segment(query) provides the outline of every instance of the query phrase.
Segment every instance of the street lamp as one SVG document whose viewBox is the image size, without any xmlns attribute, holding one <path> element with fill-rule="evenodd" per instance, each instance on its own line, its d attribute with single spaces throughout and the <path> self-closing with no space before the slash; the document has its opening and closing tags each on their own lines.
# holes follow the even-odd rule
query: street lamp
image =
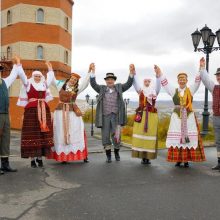
<svg viewBox="0 0 220 220">
<path fill-rule="evenodd" d="M 90 101 L 90 96 L 88 94 L 84 97 L 86 97 L 86 100 L 88 104 L 92 107 L 92 114 L 91 129 L 91 136 L 95 135 L 94 134 L 94 125 L 93 127 L 94 120 L 93 113 L 94 105 L 98 104 L 97 103 L 98 95 L 96 95 L 96 99 L 91 99 Z"/>
<path fill-rule="evenodd" d="M 220 28 L 218 31 L 217 30 L 215 35 L 212 31 L 212 30 L 205 25 L 199 32 L 198 28 L 194 33 L 191 34 L 195 52 L 204 52 L 202 53 L 206 54 L 206 69 L 208 73 L 209 71 L 209 54 L 213 52 L 214 51 L 220 50 Z M 201 134 L 205 136 L 208 132 L 209 116 L 210 114 L 208 110 L 208 90 L 209 89 L 205 88 L 205 93 L 204 110 L 202 114 L 203 116 L 203 126 Z M 198 48 L 200 41 L 201 37 L 203 42 L 204 47 L 200 48 Z M 216 37 L 217 37 L 218 44 L 219 46 L 217 47 L 213 47 Z"/>
<path fill-rule="evenodd" d="M 127 107 L 129 104 L 130 99 L 124 99 L 125 107 L 126 113 L 126 117 L 127 115 Z"/>
</svg>

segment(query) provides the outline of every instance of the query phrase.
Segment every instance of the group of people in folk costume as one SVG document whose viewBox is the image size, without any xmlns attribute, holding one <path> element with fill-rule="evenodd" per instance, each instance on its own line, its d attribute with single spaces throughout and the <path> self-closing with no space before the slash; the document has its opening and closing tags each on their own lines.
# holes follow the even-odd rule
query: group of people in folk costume
<svg viewBox="0 0 220 220">
<path fill-rule="evenodd" d="M 107 73 L 105 79 L 106 85 L 100 85 L 96 83 L 95 64 L 90 64 L 88 73 L 83 81 L 79 83 L 80 77 L 77 73 L 72 73 L 69 78 L 63 83 L 55 78 L 51 63 L 46 62 L 48 70 L 46 79 L 40 71 L 34 71 L 31 78 L 28 79 L 22 67 L 19 56 L 14 56 L 15 63 L 10 75 L 6 78 L 0 78 L 0 139 L 1 175 L 5 172 L 15 172 L 18 170 L 11 168 L 9 161 L 10 130 L 9 109 L 9 98 L 8 89 L 18 76 L 21 80 L 23 85 L 20 92 L 17 105 L 24 107 L 24 113 L 21 137 L 21 158 L 31 158 L 31 168 L 43 167 L 42 156 L 64 163 L 71 161 L 81 160 L 88 163 L 87 140 L 84 125 L 82 118 L 82 113 L 75 102 L 77 97 L 90 83 L 93 89 L 98 93 L 95 126 L 101 129 L 102 143 L 105 150 L 108 163 L 112 162 L 112 145 L 114 148 L 114 153 L 116 161 L 120 161 L 120 156 L 119 152 L 121 143 L 120 135 L 122 126 L 126 124 L 126 115 L 125 104 L 123 100 L 123 93 L 133 85 L 139 96 L 139 104 L 134 119 L 132 142 L 132 157 L 140 158 L 142 164 L 150 164 L 152 160 L 157 158 L 158 135 L 158 117 L 156 105 L 156 100 L 162 86 L 171 97 L 174 103 L 174 107 L 167 135 L 166 146 L 168 148 L 167 161 L 176 163 L 175 166 L 180 167 L 183 162 L 184 167 L 189 167 L 189 161 L 198 162 L 205 161 L 205 155 L 197 119 L 192 107 L 193 96 L 198 89 L 202 80 L 204 84 L 213 95 L 213 104 L 214 124 L 218 163 L 213 169 L 220 171 L 220 68 L 218 68 L 216 74 L 217 84 L 210 80 L 209 76 L 205 69 L 205 61 L 203 57 L 200 61 L 200 68 L 199 73 L 195 78 L 194 83 L 188 87 L 188 77 L 186 73 L 179 73 L 177 77 L 179 86 L 176 88 L 171 85 L 158 66 L 154 66 L 156 78 L 156 83 L 152 83 L 152 79 L 148 78 L 144 79 L 143 84 L 139 84 L 134 64 L 129 65 L 130 72 L 127 81 L 123 84 L 119 83 L 115 84 L 117 77 L 112 73 Z M 47 103 L 53 99 L 49 89 L 51 84 L 55 85 L 59 93 L 59 102 L 55 110 L 53 120 L 51 117 L 50 109 Z"/>
</svg>

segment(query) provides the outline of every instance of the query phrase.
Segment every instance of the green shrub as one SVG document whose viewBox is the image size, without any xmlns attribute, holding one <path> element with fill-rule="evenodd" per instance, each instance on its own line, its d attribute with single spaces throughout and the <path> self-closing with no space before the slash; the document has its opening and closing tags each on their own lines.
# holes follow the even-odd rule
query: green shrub
<svg viewBox="0 0 220 220">
<path fill-rule="evenodd" d="M 83 121 L 86 123 L 91 123 L 92 121 L 92 111 L 93 110 L 89 109 L 88 110 L 87 109 L 83 115 Z M 96 111 L 94 108 L 93 113 L 93 117 L 95 123 L 95 119 Z"/>
</svg>

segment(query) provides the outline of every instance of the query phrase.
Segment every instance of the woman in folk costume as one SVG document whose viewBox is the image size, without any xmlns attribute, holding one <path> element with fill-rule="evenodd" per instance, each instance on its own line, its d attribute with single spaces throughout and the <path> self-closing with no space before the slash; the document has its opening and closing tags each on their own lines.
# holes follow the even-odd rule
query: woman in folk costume
<svg viewBox="0 0 220 220">
<path fill-rule="evenodd" d="M 137 77 L 135 74 L 133 84 L 136 90 L 139 95 L 139 106 L 136 111 L 133 129 L 132 146 L 132 157 L 138 158 L 142 158 L 142 164 L 151 164 L 150 159 L 156 159 L 157 155 L 157 143 L 158 117 L 157 110 L 155 106 L 156 102 L 156 98 L 160 91 L 160 82 L 157 77 L 156 84 L 156 88 L 153 84 L 151 79 L 149 78 L 144 79 L 143 87 L 140 86 L 137 79 Z"/>
<path fill-rule="evenodd" d="M 75 102 L 78 95 L 88 87 L 90 76 L 90 69 L 87 75 L 81 84 L 79 84 L 79 79 L 81 78 L 77 73 L 72 73 L 69 79 L 63 84 L 59 81 L 55 80 L 55 82 L 59 91 L 59 99 L 60 101 L 54 113 L 54 123 L 53 127 L 54 131 L 54 146 L 52 149 L 51 155 L 47 158 L 52 159 L 61 162 L 66 163 L 66 162 L 82 160 L 85 162 L 88 162 L 87 140 L 86 137 L 84 125 L 82 118 L 82 114 Z"/>
<path fill-rule="evenodd" d="M 29 80 L 24 72 L 22 67 L 19 75 L 23 83 L 17 105 L 24 107 L 24 113 L 22 129 L 21 138 L 21 158 L 31 158 L 31 167 L 36 168 L 38 163 L 39 168 L 43 166 L 42 156 L 48 156 L 50 153 L 51 147 L 54 146 L 53 139 L 53 130 L 52 126 L 50 109 L 47 103 L 53 99 L 48 88 L 52 82 L 54 78 L 54 73 L 52 69 L 52 65 L 50 63 L 46 63 L 48 69 L 47 80 L 40 71 L 33 71 L 32 76 Z"/>
<path fill-rule="evenodd" d="M 185 167 L 189 167 L 188 161 L 199 162 L 205 161 L 204 150 L 200 134 L 198 122 L 192 107 L 193 97 L 200 85 L 201 81 L 200 75 L 197 75 L 193 84 L 189 87 L 187 86 L 188 78 L 187 73 L 179 73 L 177 77 L 179 86 L 178 88 L 174 88 L 168 81 L 165 75 L 163 75 L 159 67 L 155 65 L 155 71 L 160 77 L 161 84 L 167 93 L 172 97 L 174 105 L 174 110 L 171 117 L 166 143 L 168 150 L 167 160 L 170 162 L 176 162 L 176 166 L 180 167 L 183 162 Z"/>
</svg>

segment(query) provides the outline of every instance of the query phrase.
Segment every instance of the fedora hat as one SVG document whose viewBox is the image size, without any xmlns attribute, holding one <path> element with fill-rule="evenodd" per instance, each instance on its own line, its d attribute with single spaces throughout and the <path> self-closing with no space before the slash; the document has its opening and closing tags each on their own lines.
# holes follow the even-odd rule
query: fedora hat
<svg viewBox="0 0 220 220">
<path fill-rule="evenodd" d="M 217 70 L 215 74 L 213 75 L 217 75 L 220 74 L 220 68 L 217 68 Z"/>
<path fill-rule="evenodd" d="M 113 74 L 115 73 L 106 73 L 106 77 L 103 79 L 106 80 L 110 78 L 116 80 L 118 78 Z"/>
</svg>

